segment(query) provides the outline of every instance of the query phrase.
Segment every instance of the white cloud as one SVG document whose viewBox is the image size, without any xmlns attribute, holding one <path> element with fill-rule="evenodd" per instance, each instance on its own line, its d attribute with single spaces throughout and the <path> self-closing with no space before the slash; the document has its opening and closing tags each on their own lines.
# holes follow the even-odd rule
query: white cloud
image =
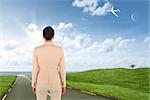
<svg viewBox="0 0 150 100">
<path fill-rule="evenodd" d="M 84 13 L 85 12 L 88 12 L 89 14 L 95 16 L 93 15 L 102 16 L 107 15 L 109 13 L 111 13 L 107 11 L 110 10 L 112 6 L 112 5 L 109 1 L 105 1 L 105 2 L 102 7 L 101 5 L 100 7 L 99 2 L 100 4 L 99 0 L 74 0 L 72 4 L 72 5 L 76 7 L 83 8 Z"/>
<path fill-rule="evenodd" d="M 41 28 L 40 28 L 35 24 L 32 23 L 26 26 L 27 28 L 26 27 L 26 32 L 29 37 L 31 40 L 29 40 L 33 43 L 34 41 L 34 43 L 38 43 L 42 42 L 42 36 L 41 32 L 42 34 Z"/>
<path fill-rule="evenodd" d="M 81 34 L 76 34 L 72 36 L 69 35 L 64 33 L 58 33 L 56 37 L 55 43 L 56 43 L 64 48 L 65 54 L 65 60 L 67 68 L 67 70 L 83 70 L 91 68 L 111 67 L 113 66 L 117 67 L 124 66 L 129 66 L 130 64 L 143 65 L 145 64 L 145 60 L 144 56 L 142 57 L 138 57 L 138 55 L 132 56 L 135 52 L 132 49 L 136 39 L 132 38 L 124 39 L 123 37 L 113 38 L 107 38 L 102 41 L 94 40 L 91 37 L 89 33 L 85 33 L 77 32 Z M 5 66 L 9 65 L 10 66 L 17 66 L 19 67 L 17 68 L 21 70 L 24 68 L 19 68 L 20 67 L 27 66 L 31 66 L 29 67 L 24 67 L 25 70 L 31 70 L 32 58 L 33 48 L 43 42 L 42 38 L 41 33 L 42 28 L 35 24 L 30 24 L 26 26 L 26 31 L 27 37 L 23 40 L 19 41 L 13 39 L 9 41 L 4 41 L 0 40 L 0 65 Z M 75 28 L 72 24 L 67 23 L 61 24 L 56 25 L 52 25 L 57 29 L 57 32 L 62 31 L 63 28 L 63 31 L 70 32 L 69 29 Z M 71 35 L 74 32 L 72 31 Z M 130 49 L 130 51 L 127 50 Z"/>
<path fill-rule="evenodd" d="M 17 40 L 10 38 L 3 40 L 0 41 L 0 56 L 1 54 L 0 61 L 0 65 L 3 66 L 18 66 L 18 67 L 19 70 L 21 66 L 22 68 L 20 69 L 31 70 L 32 53 L 33 52 L 33 48 L 37 45 L 40 45 L 38 44 L 44 42 L 42 41 L 42 37 L 40 29 L 37 25 L 32 23 L 33 24 L 29 24 L 25 27 L 26 37 L 25 36 L 23 40 Z M 26 65 L 31 66 L 29 67 L 27 68 L 30 68 L 30 69 L 27 69 L 23 66 L 27 66 Z"/>
<path fill-rule="evenodd" d="M 4 50 L 11 50 L 16 49 L 16 48 L 19 44 L 20 43 L 15 40 L 11 40 L 5 41 L 5 42 L 1 40 L 0 44 L 0 48 Z"/>
<path fill-rule="evenodd" d="M 73 27 L 72 23 L 65 23 L 61 22 L 57 25 L 53 25 L 52 27 L 56 30 L 62 30 L 69 29 Z"/>
<path fill-rule="evenodd" d="M 92 7 L 96 5 L 97 7 L 97 4 L 98 0 L 74 0 L 73 5 L 73 6 L 82 7 L 80 8 L 87 6 L 92 6 Z"/>
<path fill-rule="evenodd" d="M 58 42 L 62 41 L 62 37 L 63 37 L 67 35 L 72 35 L 73 28 L 73 24 L 71 23 L 67 23 L 61 22 L 55 25 L 52 25 L 53 29 L 54 27 L 55 33 L 55 40 L 54 41 Z"/>
<path fill-rule="evenodd" d="M 36 30 L 37 28 L 38 30 L 38 26 L 32 23 L 33 24 L 30 24 L 26 27 L 32 31 Z"/>
<path fill-rule="evenodd" d="M 129 66 L 131 63 L 136 63 L 136 61 L 133 59 L 133 57 L 128 57 L 127 55 L 128 55 L 128 52 L 125 50 L 130 49 L 130 47 L 133 45 L 134 42 L 135 42 L 135 39 L 123 39 L 122 37 L 118 37 L 119 38 L 113 39 L 113 38 L 109 38 L 104 40 L 103 42 L 99 42 L 99 41 L 92 41 L 92 39 L 90 37 L 87 39 L 88 36 L 87 34 L 84 34 L 84 35 L 80 34 L 79 36 L 78 35 L 73 38 L 66 37 L 63 39 L 64 40 L 64 44 L 63 46 L 65 51 L 65 55 L 66 55 L 66 61 L 68 65 L 70 65 L 70 66 L 79 66 L 82 67 L 83 66 L 85 67 L 86 66 L 88 69 L 90 65 L 91 68 L 94 68 L 92 66 Z M 80 39 L 84 39 L 82 40 L 82 43 Z M 132 61 L 131 58 L 133 59 Z M 80 39 L 78 39 L 80 37 Z M 122 58 L 124 56 L 124 58 Z M 132 62 L 134 60 L 134 62 Z"/>
<path fill-rule="evenodd" d="M 112 39 L 106 39 L 102 44 L 101 42 L 101 46 L 99 50 L 101 51 L 108 52 L 112 52 L 114 50 L 115 46 L 115 41 Z"/>
<path fill-rule="evenodd" d="M 31 70 L 32 58 L 33 48 L 38 45 L 42 44 L 44 42 L 42 34 L 42 31 L 43 27 L 39 27 L 39 26 L 33 23 L 29 24 L 26 24 L 25 28 L 26 36 L 23 40 L 16 40 L 11 38 L 7 38 L 2 40 L 1 38 L 0 43 L 0 66 L 18 66 L 18 70 L 19 69 L 20 69 L 19 67 L 24 67 L 24 69 L 29 70 Z M 65 30 L 63 31 L 70 29 L 68 28 L 72 28 L 72 23 L 62 23 L 62 22 L 57 25 L 53 25 L 56 29 L 54 30 L 60 31 Z M 57 34 L 55 34 L 55 38 L 54 41 L 59 42 L 61 42 L 62 38 L 62 37 Z M 26 68 L 29 68 L 27 69 L 23 66 L 31 66 Z"/>
<path fill-rule="evenodd" d="M 34 44 L 33 45 L 31 41 L 25 42 L 27 41 L 21 41 L 12 40 L 8 41 L 3 41 L 1 45 L 2 48 L 0 50 L 0 54 L 1 56 L 0 61 L 0 65 L 3 66 L 8 66 L 6 65 L 13 66 L 23 66 L 28 64 L 32 64 L 29 62 L 31 62 L 32 52 L 35 45 Z M 14 43 L 18 44 L 14 46 Z M 5 44 L 9 44 L 10 45 L 5 45 Z"/>
<path fill-rule="evenodd" d="M 66 48 L 70 48 L 70 47 L 78 49 L 79 47 L 80 49 L 86 47 L 91 41 L 91 39 L 89 35 L 85 34 L 80 34 L 76 36 L 73 38 L 75 39 L 71 38 L 70 38 L 67 36 L 66 35 L 62 41 L 63 46 Z"/>
<path fill-rule="evenodd" d="M 144 42 L 146 43 L 150 43 L 150 36 L 149 36 L 145 38 Z"/>
<path fill-rule="evenodd" d="M 110 12 L 107 11 L 110 10 L 112 6 L 113 5 L 109 2 L 107 2 L 101 7 L 99 7 L 94 10 L 91 14 L 91 15 L 95 15 L 102 16 L 106 15 Z"/>
<path fill-rule="evenodd" d="M 121 48 L 128 48 L 128 44 L 129 46 L 130 44 L 135 42 L 135 39 L 123 39 L 125 40 L 121 40 L 118 44 L 118 47 Z"/>
</svg>

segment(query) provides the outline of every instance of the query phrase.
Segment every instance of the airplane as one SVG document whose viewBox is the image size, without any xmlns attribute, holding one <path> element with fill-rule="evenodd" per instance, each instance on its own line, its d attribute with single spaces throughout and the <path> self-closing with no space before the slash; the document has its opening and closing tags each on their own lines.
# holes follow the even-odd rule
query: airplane
<svg viewBox="0 0 150 100">
<path fill-rule="evenodd" d="M 119 17 L 116 13 L 116 12 L 120 12 L 120 10 L 119 9 L 115 10 L 113 6 L 112 6 L 111 10 L 107 10 L 107 11 L 112 13 L 114 16 Z"/>
</svg>

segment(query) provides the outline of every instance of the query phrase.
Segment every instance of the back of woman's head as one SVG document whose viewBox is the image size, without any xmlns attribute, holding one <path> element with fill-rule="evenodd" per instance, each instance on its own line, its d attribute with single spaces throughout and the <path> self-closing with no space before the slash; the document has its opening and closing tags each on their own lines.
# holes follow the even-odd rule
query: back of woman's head
<svg viewBox="0 0 150 100">
<path fill-rule="evenodd" d="M 51 40 L 53 38 L 54 34 L 54 29 L 50 26 L 48 26 L 44 28 L 43 31 L 43 37 L 47 40 Z"/>
</svg>

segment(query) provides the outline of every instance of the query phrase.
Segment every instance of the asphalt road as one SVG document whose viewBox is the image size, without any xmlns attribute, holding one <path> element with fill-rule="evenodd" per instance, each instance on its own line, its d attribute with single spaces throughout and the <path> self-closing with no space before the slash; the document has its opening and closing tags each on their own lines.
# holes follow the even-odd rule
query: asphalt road
<svg viewBox="0 0 150 100">
<path fill-rule="evenodd" d="M 31 88 L 31 84 L 29 80 L 26 78 L 22 76 L 18 76 L 16 80 L 16 84 L 15 85 L 12 89 L 8 94 L 8 95 L 5 100 L 36 100 L 36 95 L 32 92 Z M 67 89 L 67 90 L 66 94 L 62 96 L 62 100 L 110 100 L 112 99 L 108 98 L 96 95 L 97 96 L 92 96 L 81 92 L 78 90 L 71 89 Z M 48 95 L 48 100 L 50 100 L 50 98 Z"/>
</svg>

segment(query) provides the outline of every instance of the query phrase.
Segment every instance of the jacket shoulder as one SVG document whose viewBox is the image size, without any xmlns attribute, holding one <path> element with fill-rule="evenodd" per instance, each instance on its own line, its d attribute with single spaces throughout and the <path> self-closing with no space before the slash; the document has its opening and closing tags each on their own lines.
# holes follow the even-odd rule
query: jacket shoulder
<svg viewBox="0 0 150 100">
<path fill-rule="evenodd" d="M 54 47 L 58 49 L 62 49 L 63 48 L 57 45 L 53 44 Z"/>
<path fill-rule="evenodd" d="M 43 47 L 43 45 L 39 45 L 35 47 L 34 46 L 34 50 L 39 49 L 39 48 Z"/>
</svg>

